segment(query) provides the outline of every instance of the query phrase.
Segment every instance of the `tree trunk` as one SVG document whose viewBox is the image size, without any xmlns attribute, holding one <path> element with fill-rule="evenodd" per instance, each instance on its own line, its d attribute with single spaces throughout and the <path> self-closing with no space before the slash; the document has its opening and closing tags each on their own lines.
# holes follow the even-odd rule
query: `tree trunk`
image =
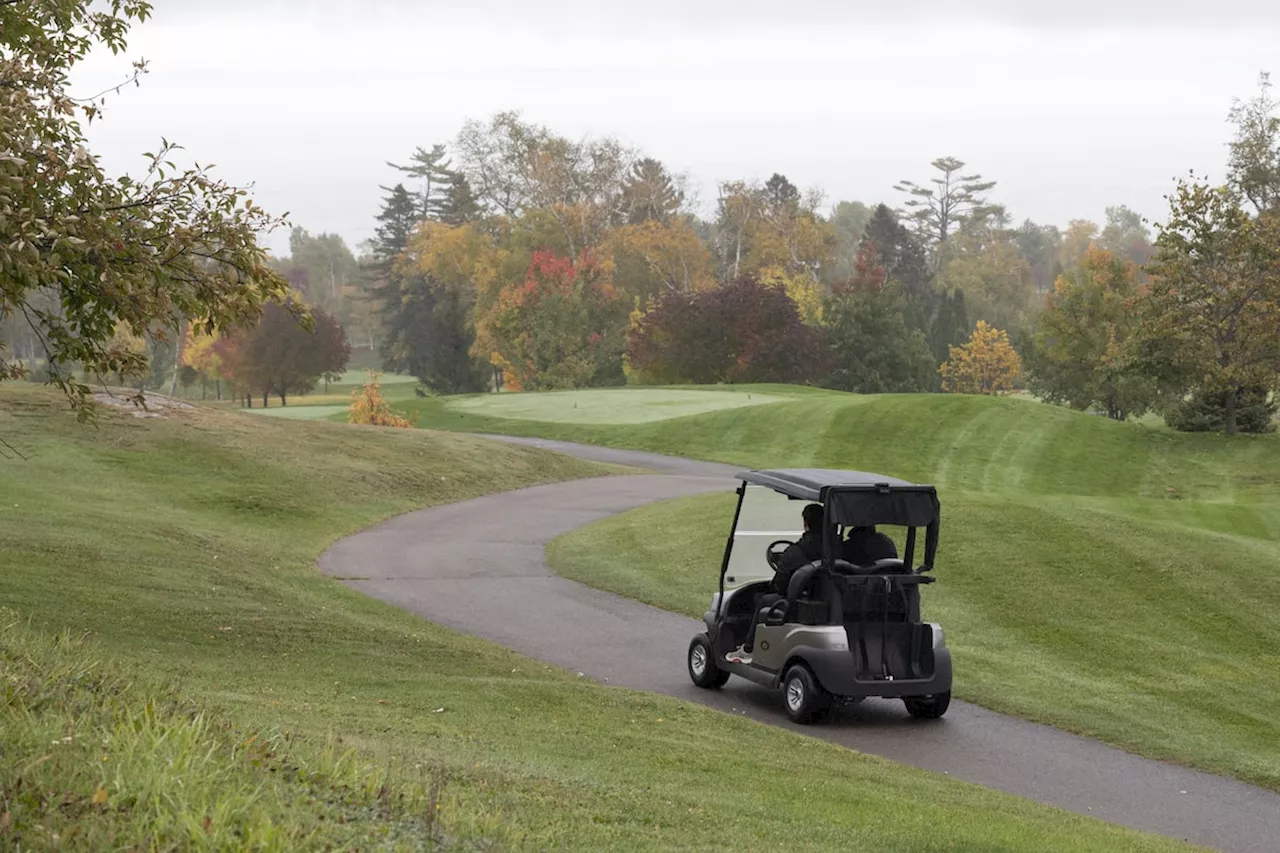
<svg viewBox="0 0 1280 853">
<path fill-rule="evenodd" d="M 220 377 L 216 379 L 216 397 L 218 401 L 222 401 L 222 392 L 221 381 Z"/>
<path fill-rule="evenodd" d="M 176 392 L 181 364 L 184 340 L 183 327 L 180 322 L 178 330 L 178 339 L 175 351 L 174 371 L 169 394 L 171 397 L 176 396 Z"/>
<path fill-rule="evenodd" d="M 1225 434 L 1232 435 L 1236 434 L 1238 430 L 1237 419 L 1237 406 L 1241 389 L 1238 386 L 1229 392 L 1226 397 L 1225 420 Z"/>
<path fill-rule="evenodd" d="M 269 391 L 264 389 L 263 394 L 263 402 L 262 406 L 264 409 L 268 407 L 269 403 Z"/>
<path fill-rule="evenodd" d="M 280 389 L 279 395 L 281 402 L 281 407 L 287 406 L 286 394 L 284 389 Z"/>
</svg>

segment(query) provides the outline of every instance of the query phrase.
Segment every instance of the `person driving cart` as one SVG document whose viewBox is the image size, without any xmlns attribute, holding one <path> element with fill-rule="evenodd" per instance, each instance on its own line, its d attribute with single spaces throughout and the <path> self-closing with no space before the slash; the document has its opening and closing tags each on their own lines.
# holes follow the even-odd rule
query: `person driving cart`
<svg viewBox="0 0 1280 853">
<path fill-rule="evenodd" d="M 898 559 L 897 547 L 890 537 L 877 530 L 875 526 L 852 527 L 842 545 L 842 559 L 855 566 L 872 564 L 882 559 Z"/>
<path fill-rule="evenodd" d="M 821 558 L 823 553 L 822 526 L 825 511 L 821 504 L 808 504 L 802 511 L 804 532 L 800 539 L 788 547 L 778 559 L 769 592 L 756 594 L 752 611 L 758 613 L 761 608 L 772 605 L 786 597 L 792 575 L 801 568 Z M 745 642 L 736 649 L 726 654 L 726 660 L 735 663 L 750 663 L 757 623 L 753 618 Z"/>
</svg>

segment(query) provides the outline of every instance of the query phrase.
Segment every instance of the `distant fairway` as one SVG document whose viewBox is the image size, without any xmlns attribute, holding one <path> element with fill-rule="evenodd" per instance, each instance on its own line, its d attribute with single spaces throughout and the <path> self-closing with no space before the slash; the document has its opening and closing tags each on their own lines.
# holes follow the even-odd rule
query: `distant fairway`
<svg viewBox="0 0 1280 853">
<path fill-rule="evenodd" d="M 244 409 L 243 412 L 289 419 L 322 419 L 342 413 L 346 413 L 349 409 L 349 405 L 335 405 L 302 405 L 276 406 L 265 408 Z"/>
<path fill-rule="evenodd" d="M 467 414 L 507 419 L 569 424 L 631 424 L 648 423 L 736 408 L 782 402 L 786 397 L 743 391 L 652 389 L 608 389 L 541 393 L 515 393 L 461 398 L 447 403 L 447 408 Z"/>
</svg>

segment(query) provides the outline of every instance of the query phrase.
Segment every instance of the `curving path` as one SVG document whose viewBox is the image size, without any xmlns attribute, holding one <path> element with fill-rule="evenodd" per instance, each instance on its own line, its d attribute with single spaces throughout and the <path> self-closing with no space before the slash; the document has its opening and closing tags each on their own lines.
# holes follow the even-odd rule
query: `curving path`
<svg viewBox="0 0 1280 853">
<path fill-rule="evenodd" d="M 529 656 L 612 685 L 657 692 L 797 731 L 858 750 L 1108 821 L 1236 853 L 1280 851 L 1280 795 L 1228 779 L 1140 757 L 1048 727 L 954 700 L 945 719 L 935 722 L 911 721 L 900 702 L 870 700 L 841 713 L 837 720 L 814 726 L 796 726 L 786 718 L 778 695 L 736 678 L 717 693 L 692 686 L 685 669 L 685 649 L 701 622 L 557 577 L 543 562 L 549 540 L 591 522 L 656 500 L 734 489 L 737 467 L 537 439 L 495 438 L 655 472 L 599 478 L 535 487 L 410 513 L 336 543 L 320 559 L 320 569 L 359 590 L 442 625 L 490 640 Z"/>
</svg>

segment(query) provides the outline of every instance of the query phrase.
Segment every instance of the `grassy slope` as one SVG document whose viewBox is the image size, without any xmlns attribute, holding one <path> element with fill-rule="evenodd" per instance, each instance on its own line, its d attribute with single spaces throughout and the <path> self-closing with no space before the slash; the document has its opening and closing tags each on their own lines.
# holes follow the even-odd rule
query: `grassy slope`
<svg viewBox="0 0 1280 853">
<path fill-rule="evenodd" d="M 1154 755 L 1200 766 L 1280 789 L 1280 731 L 1273 714 L 1280 678 L 1280 493 L 1280 456 L 1276 438 L 1187 435 L 1113 422 L 1027 401 L 934 396 L 866 398 L 806 391 L 789 403 L 633 426 L 586 426 L 461 418 L 437 400 L 418 404 L 423 422 L 603 443 L 758 466 L 808 465 L 861 468 L 936 483 L 943 490 L 944 530 L 938 584 L 928 590 L 927 614 L 944 622 L 957 657 L 958 696 Z M 552 548 L 553 561 L 564 574 L 669 608 L 699 614 L 705 605 L 730 510 L 725 498 L 709 497 L 643 509 L 574 534 Z"/>
<path fill-rule="evenodd" d="M 599 687 L 365 598 L 315 573 L 315 556 L 333 539 L 403 509 L 600 470 L 560 457 L 453 436 L 255 419 L 199 410 L 165 422 L 106 414 L 100 431 L 78 428 L 50 395 L 17 387 L 0 386 L 0 434 L 32 460 L 3 462 L 4 500 L 0 508 L 0 599 L 46 630 L 88 631 L 108 663 L 92 671 L 82 651 L 8 625 L 0 631 L 0 835 L 37 849 L 101 849 L 117 840 L 223 849 L 294 849 L 330 843 L 371 850 L 370 837 L 420 849 L 428 832 L 432 779 L 446 778 L 439 819 L 452 838 L 494 837 L 511 847 L 594 849 L 691 848 L 941 850 L 1173 850 L 1177 846 L 667 699 Z M 129 691 L 115 685 L 120 670 L 147 675 Z M 334 750 L 356 750 L 344 763 Z"/>
</svg>

